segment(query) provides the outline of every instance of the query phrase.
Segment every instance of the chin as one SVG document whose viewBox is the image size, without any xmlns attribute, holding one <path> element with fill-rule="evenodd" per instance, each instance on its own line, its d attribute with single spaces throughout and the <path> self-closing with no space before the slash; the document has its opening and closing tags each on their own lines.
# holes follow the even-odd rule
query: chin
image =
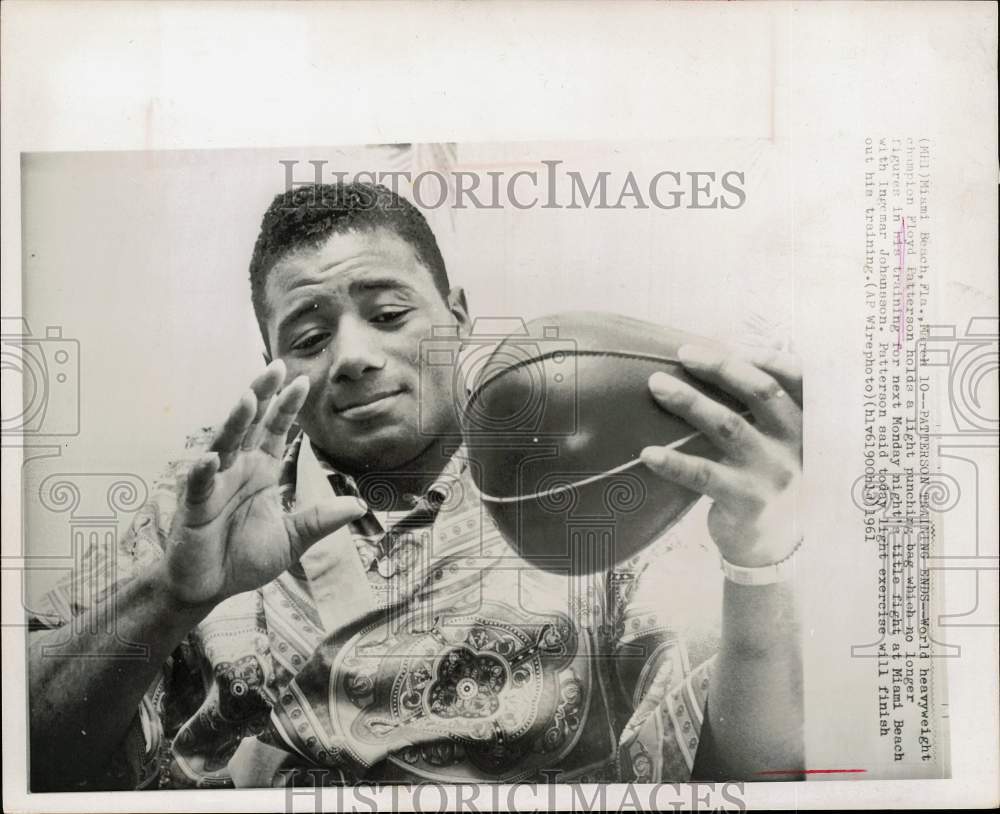
<svg viewBox="0 0 1000 814">
<path fill-rule="evenodd" d="M 432 438 L 420 435 L 413 428 L 394 425 L 374 429 L 367 433 L 356 433 L 349 439 L 343 431 L 326 432 L 319 435 L 307 434 L 313 442 L 324 450 L 336 466 L 345 470 L 348 474 L 396 469 L 415 459 L 433 442 Z"/>
</svg>

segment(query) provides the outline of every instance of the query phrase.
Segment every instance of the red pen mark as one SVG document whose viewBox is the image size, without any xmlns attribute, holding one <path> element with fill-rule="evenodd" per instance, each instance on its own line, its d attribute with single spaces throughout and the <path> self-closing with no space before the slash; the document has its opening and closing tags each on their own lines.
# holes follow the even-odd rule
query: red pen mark
<svg viewBox="0 0 1000 814">
<path fill-rule="evenodd" d="M 831 774 L 854 773 L 864 773 L 868 770 L 855 768 L 853 769 L 810 769 L 806 770 L 800 769 L 773 770 L 757 772 L 755 774 L 759 776 L 773 776 L 793 774 Z"/>
<path fill-rule="evenodd" d="M 897 350 L 901 350 L 905 331 L 905 319 L 907 307 L 906 280 L 905 268 L 906 262 L 906 233 L 905 216 L 901 216 L 901 223 L 900 228 L 896 233 L 899 256 L 900 311 L 897 336 Z"/>
</svg>

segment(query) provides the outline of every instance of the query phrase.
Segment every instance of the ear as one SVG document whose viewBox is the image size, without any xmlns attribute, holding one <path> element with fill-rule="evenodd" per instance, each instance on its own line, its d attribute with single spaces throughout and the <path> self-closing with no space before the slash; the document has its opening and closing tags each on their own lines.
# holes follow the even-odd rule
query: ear
<svg viewBox="0 0 1000 814">
<path fill-rule="evenodd" d="M 456 286 L 451 289 L 448 295 L 447 300 L 449 310 L 458 322 L 460 335 L 464 336 L 467 335 L 471 328 L 471 320 L 468 309 L 467 301 L 464 289 Z"/>
</svg>

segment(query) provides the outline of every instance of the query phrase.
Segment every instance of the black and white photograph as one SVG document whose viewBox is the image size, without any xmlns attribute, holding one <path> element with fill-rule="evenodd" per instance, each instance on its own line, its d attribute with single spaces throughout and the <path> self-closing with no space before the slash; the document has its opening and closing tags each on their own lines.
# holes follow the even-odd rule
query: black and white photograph
<svg viewBox="0 0 1000 814">
<path fill-rule="evenodd" d="M 123 385 L 131 416 L 112 431 L 145 464 L 164 410 L 141 413 L 166 366 L 203 381 L 176 410 L 205 416 L 228 391 L 236 394 L 216 424 L 197 427 L 155 477 L 97 479 L 112 507 L 138 504 L 132 520 L 113 546 L 107 532 L 80 550 L 78 567 L 41 596 L 28 634 L 32 780 L 37 790 L 254 787 L 309 782 L 645 782 L 802 777 L 802 647 L 793 581 L 799 547 L 803 376 L 782 321 L 791 298 L 781 266 L 746 267 L 740 301 L 716 305 L 720 277 L 707 266 L 679 272 L 667 245 L 704 210 L 752 210 L 737 228 L 753 251 L 752 225 L 770 217 L 763 200 L 749 203 L 740 169 L 645 172 L 669 152 L 655 146 L 630 150 L 632 171 L 593 170 L 610 146 L 539 148 L 566 159 L 532 160 L 538 149 L 398 144 L 369 147 L 304 161 L 252 154 L 166 154 L 145 171 L 146 155 L 25 156 L 23 163 L 32 302 L 35 280 L 48 308 L 57 292 L 79 303 L 82 264 L 105 276 L 131 313 L 205 286 L 219 298 L 193 308 L 169 358 Z M 148 352 L 156 306 L 145 318 L 114 324 L 95 364 L 135 369 L 128 355 Z M 211 234 L 246 231 L 233 216 L 265 202 L 244 269 L 201 247 Z M 42 512 L 79 514 L 85 496 L 73 481 L 50 473 L 37 484 Z M 521 268 L 529 297 L 506 297 L 502 263 Z M 148 205 L 181 213 L 175 233 L 148 219 Z M 24 357 L 59 364 L 41 339 Z M 678 223 L 641 242 L 655 220 L 673 215 Z M 242 367 L 253 373 L 242 388 L 221 385 Z M 104 238 L 95 238 L 94 199 L 102 199 Z M 188 207 L 180 203 L 202 178 L 213 179 Z M 501 258 L 482 258 L 483 246 L 502 246 Z M 711 308 L 714 317 L 670 322 Z M 189 245 L 188 261 L 166 245 Z M 237 340 L 250 322 L 261 335 Z"/>
<path fill-rule="evenodd" d="M 65 81 L 53 98 L 80 100 L 99 79 L 125 96 L 95 105 L 110 136 L 55 138 L 25 125 L 36 102 L 21 92 L 6 107 L 4 155 L 3 457 L 5 785 L 21 788 L 11 810 L 543 810 L 726 810 L 926 805 L 972 807 L 996 798 L 996 756 L 964 735 L 974 720 L 996 736 L 997 329 L 995 87 L 959 81 L 996 57 L 996 13 L 974 4 L 656 4 L 623 3 L 630 44 L 601 32 L 616 16 L 604 3 L 532 7 L 517 46 L 511 4 L 244 4 L 152 3 L 117 34 L 105 4 L 61 3 L 69 23 L 96 15 L 46 72 Z M 867 42 L 843 70 L 895 79 L 919 74 L 924 100 L 867 89 L 831 98 L 825 70 L 858 19 L 895 43 L 890 54 Z M 52 15 L 38 3 L 5 8 L 4 64 L 42 65 L 22 47 Z M 161 88 L 143 112 L 114 124 L 106 115 L 152 76 Z M 539 87 L 507 60 L 541 46 L 546 34 L 556 51 L 537 58 Z M 500 78 L 520 71 L 518 117 L 503 117 Z M 266 100 L 283 104 L 254 132 L 234 112 Z M 130 35 L 159 38 L 151 74 Z M 443 33 L 468 32 L 467 55 L 447 54 Z M 455 87 L 439 126 L 430 127 L 438 88 Z M 729 50 L 716 66 L 698 51 L 712 35 Z M 676 95 L 655 108 L 654 64 Z M 367 41 L 391 18 L 415 28 Z M 484 83 L 455 70 L 467 58 Z M 927 64 L 910 55 L 931 37 Z M 957 124 L 978 108 L 984 127 Z M 220 31 L 239 45 L 228 62 Z M 560 114 L 594 126 L 561 127 Z"/>
</svg>

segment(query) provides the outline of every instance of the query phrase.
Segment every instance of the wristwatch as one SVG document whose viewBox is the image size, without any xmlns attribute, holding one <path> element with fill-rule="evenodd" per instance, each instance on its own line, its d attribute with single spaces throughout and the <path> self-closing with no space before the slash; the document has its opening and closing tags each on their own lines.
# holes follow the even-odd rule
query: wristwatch
<svg viewBox="0 0 1000 814">
<path fill-rule="evenodd" d="M 757 567 L 746 567 L 733 564 L 720 555 L 721 567 L 726 579 L 739 585 L 754 586 L 769 585 L 787 581 L 793 577 L 795 572 L 795 558 L 802 545 L 801 538 L 790 553 L 783 559 L 775 563 Z"/>
</svg>

